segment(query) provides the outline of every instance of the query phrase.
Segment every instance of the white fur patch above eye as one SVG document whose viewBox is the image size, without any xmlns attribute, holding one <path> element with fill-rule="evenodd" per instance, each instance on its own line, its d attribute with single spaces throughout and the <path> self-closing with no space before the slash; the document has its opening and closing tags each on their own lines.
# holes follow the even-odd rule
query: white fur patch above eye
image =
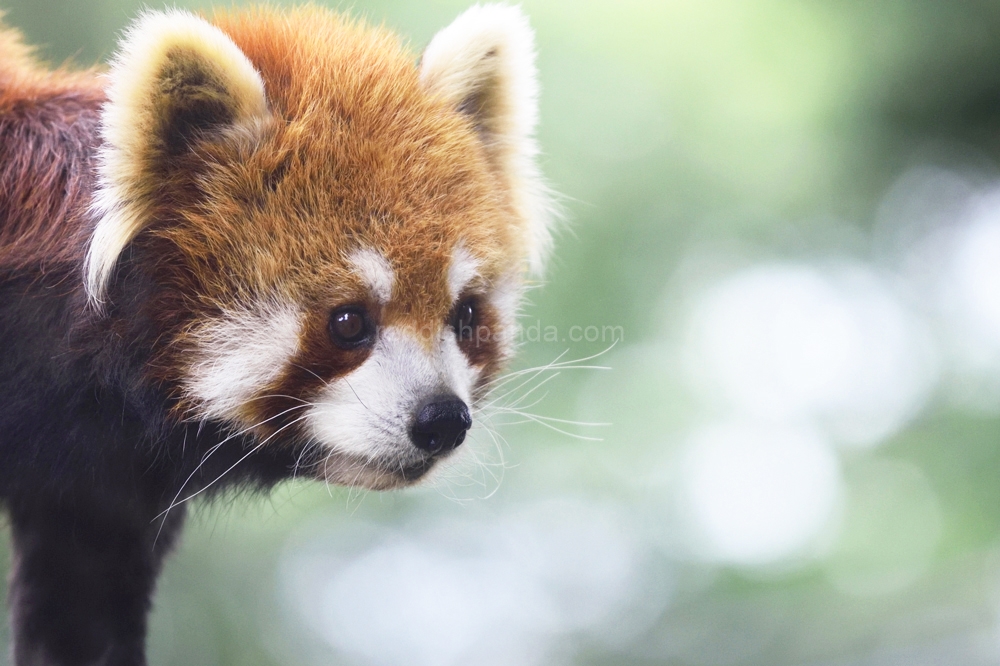
<svg viewBox="0 0 1000 666">
<path fill-rule="evenodd" d="M 395 277 L 393 269 L 387 259 L 379 252 L 373 249 L 367 248 L 354 251 L 349 256 L 347 262 L 369 290 L 378 303 L 384 305 L 390 301 L 394 285 Z"/>
<path fill-rule="evenodd" d="M 447 277 L 450 295 L 453 302 L 457 300 L 467 286 L 478 276 L 479 262 L 467 249 L 461 242 L 453 249 Z"/>
<path fill-rule="evenodd" d="M 492 333 L 500 340 L 502 353 L 506 356 L 510 356 L 514 350 L 514 344 L 518 333 L 517 320 L 523 300 L 524 292 L 524 286 L 518 271 L 512 271 L 503 275 L 492 284 L 492 288 L 487 297 L 498 316 L 498 330 Z"/>
<path fill-rule="evenodd" d="M 240 408 L 278 378 L 298 350 L 302 316 L 298 308 L 285 304 L 267 304 L 252 310 L 230 311 L 197 329 L 193 334 L 195 341 L 194 361 L 189 366 L 184 386 L 189 396 L 198 406 L 197 417 L 202 418 L 210 417 L 227 419 L 238 418 Z"/>
</svg>

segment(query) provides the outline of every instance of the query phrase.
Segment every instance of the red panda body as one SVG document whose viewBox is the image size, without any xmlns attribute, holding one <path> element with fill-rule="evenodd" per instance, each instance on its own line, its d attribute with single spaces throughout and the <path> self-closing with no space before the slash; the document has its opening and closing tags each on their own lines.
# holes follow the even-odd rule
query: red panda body
<svg viewBox="0 0 1000 666">
<path fill-rule="evenodd" d="M 418 64 L 392 34 L 358 25 L 322 9 L 260 10 L 214 17 L 212 23 L 181 12 L 147 14 L 129 30 L 109 71 L 49 71 L 38 65 L 15 32 L 0 28 L 0 495 L 10 515 L 15 553 L 10 588 L 15 664 L 143 664 L 146 616 L 159 566 L 181 527 L 185 499 L 236 485 L 266 488 L 294 474 L 377 489 L 406 485 L 421 478 L 465 439 L 477 398 L 512 352 L 512 322 L 527 267 L 538 270 L 547 245 L 546 200 L 534 162 L 535 87 L 530 29 L 517 9 L 477 6 L 435 37 Z"/>
</svg>

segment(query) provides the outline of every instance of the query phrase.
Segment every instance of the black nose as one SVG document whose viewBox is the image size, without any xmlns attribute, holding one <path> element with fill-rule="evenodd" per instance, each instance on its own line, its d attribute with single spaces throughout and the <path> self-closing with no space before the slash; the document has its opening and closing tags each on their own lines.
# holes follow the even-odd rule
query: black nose
<svg viewBox="0 0 1000 666">
<path fill-rule="evenodd" d="M 462 400 L 449 396 L 434 399 L 419 410 L 411 431 L 411 439 L 416 447 L 433 454 L 450 451 L 456 448 L 464 441 L 466 433 L 472 424 L 468 408 Z"/>
</svg>

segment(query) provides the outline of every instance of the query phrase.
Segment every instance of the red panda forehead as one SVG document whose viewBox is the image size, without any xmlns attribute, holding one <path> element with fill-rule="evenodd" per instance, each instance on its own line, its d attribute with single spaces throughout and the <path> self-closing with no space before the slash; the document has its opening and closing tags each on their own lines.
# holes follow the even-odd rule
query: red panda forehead
<svg viewBox="0 0 1000 666">
<path fill-rule="evenodd" d="M 247 164 L 224 166 L 205 186 L 212 190 L 207 203 L 185 212 L 186 224 L 167 225 L 152 232 L 167 239 L 192 277 L 205 276 L 196 289 L 211 301 L 239 300 L 245 293 L 283 293 L 304 305 L 315 302 L 330 304 L 352 300 L 365 300 L 373 291 L 373 280 L 354 259 L 358 253 L 374 257 L 375 264 L 384 264 L 392 285 L 382 300 L 392 303 L 393 309 L 418 318 L 438 317 L 458 297 L 448 277 L 457 256 L 465 256 L 479 282 L 468 280 L 460 287 L 490 284 L 519 265 L 519 237 L 514 217 L 501 200 L 474 178 L 463 184 L 442 185 L 433 179 L 411 183 L 378 182 L 366 187 L 365 178 L 329 172 L 321 182 L 297 156 L 287 166 L 277 157 L 256 156 Z M 260 194 L 259 180 L 267 181 L 280 177 L 280 183 Z M 248 173 L 222 173 L 234 168 Z"/>
<path fill-rule="evenodd" d="M 285 121 L 311 119 L 311 130 L 339 130 L 349 125 L 357 129 L 373 129 L 396 123 L 416 111 L 418 115 L 427 110 L 418 108 L 427 98 L 419 81 L 415 55 L 407 50 L 396 35 L 384 29 L 370 27 L 359 21 L 348 19 L 326 9 L 314 6 L 285 10 L 262 8 L 231 14 L 220 13 L 213 20 L 236 44 L 260 74 L 270 110 Z M 312 139 L 326 141 L 331 137 L 312 135 Z"/>
<path fill-rule="evenodd" d="M 304 208 L 307 215 L 327 218 L 357 234 L 370 224 L 383 224 L 390 232 L 394 225 L 408 225 L 419 219 L 431 224 L 447 221 L 479 224 L 506 204 L 506 184 L 492 169 L 478 134 L 466 117 L 441 100 L 432 98 L 420 89 L 412 63 L 395 68 L 396 85 L 379 85 L 363 78 L 380 63 L 367 63 L 368 67 L 334 86 L 326 85 L 300 89 L 284 109 L 276 109 L 277 128 L 270 140 L 270 152 L 283 156 L 279 179 L 272 179 L 271 186 L 280 195 L 271 199 L 277 206 Z"/>
<path fill-rule="evenodd" d="M 502 271 L 518 265 L 518 234 L 514 216 L 487 177 L 462 172 L 461 165 L 407 160 L 409 166 L 395 169 L 359 168 L 319 168 L 308 163 L 316 156 L 296 156 L 284 170 L 281 180 L 259 205 L 249 207 L 249 214 L 241 218 L 239 203 L 217 209 L 233 211 L 232 224 L 199 224 L 212 227 L 217 233 L 227 226 L 232 237 L 225 243 L 239 253 L 254 252 L 242 263 L 251 268 L 256 262 L 270 267 L 277 282 L 300 281 L 300 291 L 326 291 L 336 285 L 359 283 L 359 270 L 352 258 L 359 253 L 378 258 L 393 276 L 392 303 L 414 313 L 446 308 L 453 299 L 447 274 L 460 247 L 474 259 L 481 280 L 497 279 Z"/>
</svg>

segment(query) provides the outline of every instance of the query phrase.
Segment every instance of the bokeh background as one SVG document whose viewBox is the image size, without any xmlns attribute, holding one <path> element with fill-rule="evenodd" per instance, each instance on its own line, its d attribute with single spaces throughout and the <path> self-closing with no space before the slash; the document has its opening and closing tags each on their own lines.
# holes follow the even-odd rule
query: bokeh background
<svg viewBox="0 0 1000 666">
<path fill-rule="evenodd" d="M 424 488 L 377 495 L 298 482 L 271 495 L 197 508 L 183 543 L 163 575 L 149 640 L 153 666 L 660 664 L 687 666 L 1000 664 L 1000 2 L 981 1 L 711 0 L 525 0 L 539 39 L 544 169 L 562 198 L 567 220 L 547 279 L 526 308 L 520 371 L 500 390 L 463 456 Z M 0 0 L 8 15 L 51 60 L 90 63 L 108 58 L 117 34 L 140 9 L 132 0 Z M 359 0 L 337 7 L 397 29 L 418 50 L 468 4 L 462 0 Z"/>
</svg>

